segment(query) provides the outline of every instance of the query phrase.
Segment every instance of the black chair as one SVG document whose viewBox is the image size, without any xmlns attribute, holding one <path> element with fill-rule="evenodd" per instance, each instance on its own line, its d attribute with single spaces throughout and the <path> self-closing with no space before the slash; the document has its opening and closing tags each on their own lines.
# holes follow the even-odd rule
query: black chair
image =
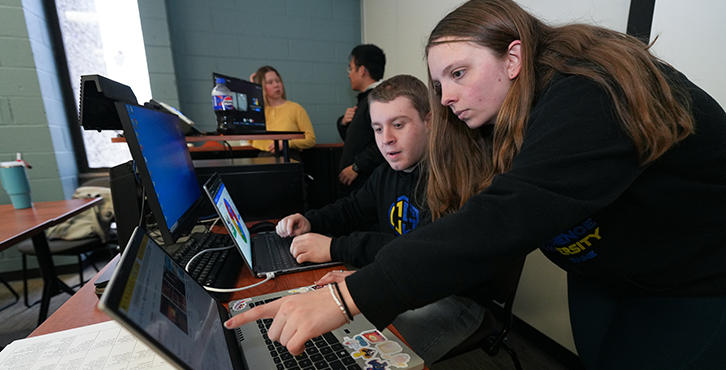
<svg viewBox="0 0 726 370">
<path fill-rule="evenodd" d="M 521 364 L 515 351 L 509 347 L 505 341 L 513 322 L 512 307 L 524 264 L 525 258 L 521 258 L 503 273 L 490 279 L 485 287 L 476 292 L 463 292 L 462 295 L 470 297 L 487 308 L 484 319 L 477 331 L 459 345 L 451 350 L 436 362 L 443 361 L 477 349 L 481 349 L 491 356 L 496 356 L 502 348 L 511 356 L 515 369 L 522 370 Z"/>
<path fill-rule="evenodd" d="M 65 240 L 57 239 L 48 241 L 49 250 L 52 256 L 77 256 L 80 283 L 72 288 L 83 286 L 86 281 L 83 277 L 83 261 L 91 256 L 93 252 L 105 250 L 109 252 L 112 258 L 118 251 L 118 246 L 113 237 L 113 233 L 109 233 L 110 239 L 104 242 L 99 236 L 95 236 L 71 240 Z M 28 298 L 27 265 L 27 255 L 35 256 L 35 250 L 31 239 L 27 239 L 17 244 L 17 249 L 22 255 L 22 261 L 24 296 L 24 302 L 27 307 L 31 307 L 39 302 L 29 303 Z M 85 182 L 82 186 L 92 186 L 109 187 L 110 181 L 109 177 L 102 177 Z M 100 270 L 94 263 L 90 263 L 97 272 Z"/>
<path fill-rule="evenodd" d="M 107 250 L 111 256 L 115 255 L 117 247 L 115 244 L 104 242 L 99 237 L 92 237 L 75 240 L 54 240 L 48 241 L 49 249 L 52 256 L 76 256 L 78 262 L 79 284 L 73 287 L 82 286 L 88 281 L 83 278 L 84 265 L 83 264 L 84 258 L 89 258 L 94 251 Z M 26 307 L 30 307 L 38 303 L 39 301 L 30 304 L 28 300 L 27 255 L 35 256 L 35 251 L 31 239 L 27 239 L 18 244 L 18 250 L 22 255 L 23 282 L 24 294 L 24 302 Z M 94 263 L 90 263 L 97 272 L 100 270 Z"/>
</svg>

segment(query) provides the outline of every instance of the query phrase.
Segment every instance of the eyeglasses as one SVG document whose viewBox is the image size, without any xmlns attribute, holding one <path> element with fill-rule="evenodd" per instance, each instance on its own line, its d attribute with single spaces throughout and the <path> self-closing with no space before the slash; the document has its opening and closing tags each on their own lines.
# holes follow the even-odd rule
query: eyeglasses
<svg viewBox="0 0 726 370">
<path fill-rule="evenodd" d="M 347 68 L 347 73 L 349 74 L 353 71 L 349 65 Z M 356 72 L 361 67 L 363 66 L 356 66 L 355 68 Z"/>
</svg>

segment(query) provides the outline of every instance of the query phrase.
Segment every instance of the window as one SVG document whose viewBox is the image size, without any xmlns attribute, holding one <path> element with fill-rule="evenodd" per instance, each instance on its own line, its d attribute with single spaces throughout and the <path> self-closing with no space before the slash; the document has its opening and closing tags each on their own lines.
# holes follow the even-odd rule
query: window
<svg viewBox="0 0 726 370">
<path fill-rule="evenodd" d="M 56 8 L 72 87 L 76 101 L 76 110 L 79 106 L 80 88 L 80 75 L 99 74 L 111 79 L 130 86 L 140 103 L 152 99 L 137 0 L 55 0 Z M 114 131 L 82 131 L 85 153 L 77 147 L 77 155 L 86 155 L 89 168 L 107 168 L 131 160 L 127 145 L 111 142 L 111 138 L 116 137 L 118 133 Z"/>
</svg>

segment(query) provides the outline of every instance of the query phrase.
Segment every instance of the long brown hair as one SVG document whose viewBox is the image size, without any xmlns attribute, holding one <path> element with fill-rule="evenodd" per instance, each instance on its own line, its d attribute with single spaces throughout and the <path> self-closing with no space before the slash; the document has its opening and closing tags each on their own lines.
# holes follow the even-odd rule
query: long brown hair
<svg viewBox="0 0 726 370">
<path fill-rule="evenodd" d="M 286 95 L 285 86 L 284 88 L 284 83 L 281 76 L 278 71 L 274 68 L 270 66 L 263 66 L 256 71 L 254 75 L 254 82 L 263 86 L 263 95 L 267 106 L 267 97 L 266 93 L 264 89 L 266 82 L 265 76 L 267 72 L 272 72 L 276 73 L 280 80 L 282 85 L 282 99 L 287 100 Z"/>
<path fill-rule="evenodd" d="M 429 72 L 429 95 L 433 115 L 429 155 L 430 169 L 428 199 L 434 219 L 456 211 L 471 197 L 489 185 L 496 174 L 507 172 L 520 149 L 525 135 L 530 112 L 538 95 L 557 72 L 582 76 L 594 81 L 603 87 L 612 97 L 615 112 L 625 133 L 633 140 L 638 156 L 637 161 L 642 165 L 652 162 L 671 147 L 694 131 L 694 123 L 690 108 L 690 99 L 684 88 L 668 78 L 660 68 L 664 63 L 648 52 L 649 46 L 635 38 L 618 32 L 590 25 L 576 24 L 559 27 L 550 27 L 523 10 L 513 0 L 473 0 L 462 5 L 440 21 L 431 33 L 426 50 L 441 43 L 468 41 L 486 47 L 502 58 L 506 56 L 510 43 L 521 39 L 521 69 L 519 75 L 515 78 L 499 112 L 491 135 L 470 129 L 441 104 L 441 95 L 434 85 Z"/>
</svg>

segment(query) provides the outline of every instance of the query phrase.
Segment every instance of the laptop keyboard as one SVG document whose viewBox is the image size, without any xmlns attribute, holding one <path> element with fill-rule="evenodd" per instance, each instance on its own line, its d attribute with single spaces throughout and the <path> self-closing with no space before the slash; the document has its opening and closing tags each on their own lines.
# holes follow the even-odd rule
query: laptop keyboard
<svg viewBox="0 0 726 370">
<path fill-rule="evenodd" d="M 345 348 L 334 335 L 330 332 L 317 337 L 310 340 L 305 343 L 305 351 L 299 355 L 295 356 L 289 353 L 286 347 L 282 346 L 279 342 L 270 340 L 267 334 L 267 331 L 271 325 L 273 320 L 268 318 L 257 320 L 258 327 L 264 339 L 270 354 L 278 370 L 320 370 L 324 369 L 337 370 L 362 370 Z M 251 308 L 260 305 L 271 302 L 281 297 L 261 301 L 248 303 Z"/>
<path fill-rule="evenodd" d="M 230 255 L 237 253 L 234 248 L 230 248 L 222 250 L 207 252 L 194 259 L 189 267 L 189 273 L 199 284 L 207 286 L 222 286 L 226 287 L 233 286 L 236 281 L 237 275 L 235 274 L 223 273 L 226 262 Z M 196 254 L 205 249 L 226 247 L 233 245 L 231 238 L 228 234 L 204 233 L 195 233 L 172 255 L 172 259 L 176 262 L 184 269 L 187 264 Z"/>
<path fill-rule="evenodd" d="M 281 238 L 278 234 L 271 233 L 264 235 L 267 243 L 271 261 L 274 268 L 280 269 L 299 265 L 295 259 L 289 251 L 292 238 Z"/>
</svg>

